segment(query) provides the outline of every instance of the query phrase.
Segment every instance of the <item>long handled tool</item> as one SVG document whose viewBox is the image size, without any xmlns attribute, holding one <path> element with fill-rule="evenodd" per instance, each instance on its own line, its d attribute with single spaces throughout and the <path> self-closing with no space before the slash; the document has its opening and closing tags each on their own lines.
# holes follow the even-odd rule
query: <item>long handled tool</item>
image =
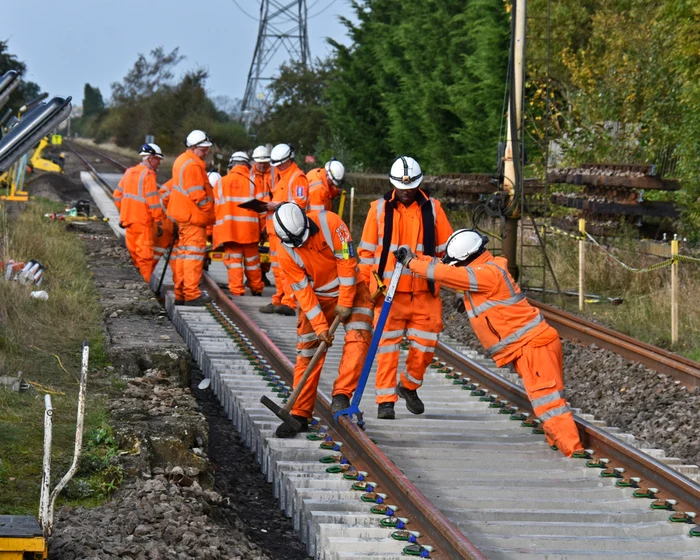
<svg viewBox="0 0 700 560">
<path fill-rule="evenodd" d="M 301 430 L 301 424 L 291 415 L 291 411 L 298 397 L 305 385 L 314 368 L 321 357 L 325 353 L 328 345 L 322 341 L 317 348 L 306 369 L 302 377 L 283 408 L 269 398 L 265 395 L 261 397 L 260 402 L 264 405 L 283 421 L 292 426 L 293 429 L 297 431 Z M 333 335 L 341 321 L 340 316 L 336 316 L 329 329 L 329 336 Z"/>
<path fill-rule="evenodd" d="M 363 413 L 358 409 L 370 374 L 384 328 L 393 300 L 394 295 L 404 267 L 400 262 L 397 262 L 394 269 L 389 286 L 385 293 L 385 297 L 379 317 L 376 325 L 368 352 L 364 362 L 362 372 L 355 391 L 349 408 L 339 411 L 333 416 L 336 420 L 343 415 L 348 415 L 351 419 L 354 413 L 357 417 L 357 423 L 361 428 L 364 426 Z"/>
<path fill-rule="evenodd" d="M 177 233 L 177 229 L 175 229 L 168 251 L 160 278 L 159 282 L 155 291 L 156 295 L 160 298 L 160 292 L 169 263 L 171 256 L 173 251 L 174 245 L 178 237 Z"/>
</svg>

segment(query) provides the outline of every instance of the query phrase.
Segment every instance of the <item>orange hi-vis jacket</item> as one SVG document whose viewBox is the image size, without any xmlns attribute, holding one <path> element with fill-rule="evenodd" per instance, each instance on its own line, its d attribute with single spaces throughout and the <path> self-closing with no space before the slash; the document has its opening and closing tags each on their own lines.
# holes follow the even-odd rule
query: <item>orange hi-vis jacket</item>
<svg viewBox="0 0 700 560">
<path fill-rule="evenodd" d="M 172 171 L 173 185 L 168 206 L 168 216 L 175 220 L 178 224 L 185 224 L 203 227 L 213 224 L 215 220 L 214 211 L 214 195 L 207 176 L 205 162 L 188 149 L 176 159 Z"/>
<path fill-rule="evenodd" d="M 162 185 L 160 187 L 158 191 L 159 197 L 163 208 L 167 211 L 168 206 L 172 190 L 172 187 L 174 183 L 174 179 L 172 177 Z"/>
<path fill-rule="evenodd" d="M 261 232 L 265 225 L 266 210 L 260 213 L 240 207 L 239 204 L 254 199 L 262 200 L 264 194 L 262 189 L 258 190 L 254 181 L 252 171 L 245 165 L 235 165 L 230 171 L 218 184 L 215 193 L 215 215 L 216 219 L 213 230 L 213 246 L 218 247 L 228 242 L 233 242 L 239 244 L 251 244 L 259 242 Z"/>
<path fill-rule="evenodd" d="M 356 254 L 349 231 L 346 225 L 337 214 L 325 211 L 317 212 L 308 212 L 311 231 L 308 239 L 302 247 L 292 248 L 281 243 L 278 255 L 279 264 L 289 281 L 301 308 L 312 325 L 317 334 L 330 329 L 322 311 L 318 298 L 337 298 L 337 305 L 352 308 L 355 296 L 358 271 Z"/>
<path fill-rule="evenodd" d="M 306 174 L 309 184 L 309 204 L 308 209 L 311 211 L 332 210 L 332 198 L 341 193 L 329 179 L 325 168 L 314 168 Z"/>
<path fill-rule="evenodd" d="M 273 174 L 271 170 L 263 172 L 259 172 L 253 167 L 252 171 L 256 192 L 262 193 L 262 197 L 261 200 L 268 202 L 271 200 L 273 188 L 272 184 Z"/>
<path fill-rule="evenodd" d="M 281 173 L 273 167 L 272 190 L 272 197 L 271 202 L 279 203 L 284 202 L 294 202 L 304 210 L 307 210 L 309 184 L 306 175 L 293 161 L 290 166 Z M 276 235 L 272 221 L 272 216 L 275 212 L 268 212 L 267 219 L 267 233 L 272 236 Z"/>
<path fill-rule="evenodd" d="M 358 248 L 361 275 L 370 288 L 370 293 L 375 294 L 377 290 L 377 282 L 372 271 L 377 271 L 384 284 L 388 286 L 396 261 L 392 253 L 402 246 L 408 246 L 417 255 L 442 256 L 448 239 L 452 232 L 452 228 L 446 215 L 439 202 L 420 190 L 417 199 L 408 207 L 396 202 L 394 189 L 382 198 L 372 202 L 364 227 L 361 241 Z M 432 292 L 435 296 L 440 288 L 425 279 L 416 277 L 408 270 L 404 269 L 397 288 L 397 292 Z M 391 215 L 391 222 L 386 222 L 386 215 Z"/>
<path fill-rule="evenodd" d="M 124 174 L 113 194 L 115 204 L 120 212 L 120 220 L 124 227 L 135 224 L 150 226 L 156 221 L 162 221 L 165 215 L 159 199 L 155 172 L 144 165 L 140 164 L 127 169 Z"/>
<path fill-rule="evenodd" d="M 539 310 L 532 306 L 526 299 L 508 271 L 506 258 L 494 256 L 487 250 L 466 267 L 448 266 L 426 257 L 414 259 L 409 263 L 409 268 L 418 275 L 432 279 L 454 289 L 465 291 L 464 302 L 471 325 L 476 335 L 488 353 L 500 367 L 517 357 L 517 351 L 537 337 L 538 343 L 543 344 L 558 337 L 557 331 L 545 322 Z"/>
</svg>

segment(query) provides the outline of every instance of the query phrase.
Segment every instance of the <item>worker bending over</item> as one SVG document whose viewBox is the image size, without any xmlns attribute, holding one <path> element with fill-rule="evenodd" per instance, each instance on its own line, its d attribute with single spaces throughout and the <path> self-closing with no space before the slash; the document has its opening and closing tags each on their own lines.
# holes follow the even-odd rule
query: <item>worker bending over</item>
<svg viewBox="0 0 700 560">
<path fill-rule="evenodd" d="M 494 257 L 486 248 L 487 238 L 472 230 L 462 229 L 455 232 L 448 241 L 443 262 L 426 256 L 417 256 L 406 247 L 398 249 L 396 256 L 413 273 L 422 278 L 431 279 L 453 289 L 465 291 L 464 304 L 473 330 L 483 346 L 499 367 L 512 363 L 515 370 L 521 377 L 535 413 L 541 421 L 548 441 L 567 456 L 586 456 L 571 411 L 564 398 L 564 392 L 561 343 L 557 331 L 545 322 L 539 310 L 530 305 L 508 271 L 506 258 Z"/>
<path fill-rule="evenodd" d="M 161 229 L 165 215 L 159 199 L 156 172 L 163 157 L 160 147 L 152 143 L 142 145 L 138 154 L 142 157 L 141 163 L 126 170 L 113 194 L 115 204 L 120 213 L 120 225 L 126 230 L 125 243 L 134 264 L 146 282 L 149 282 L 155 265 L 154 256 L 154 226 L 157 231 Z"/>
<path fill-rule="evenodd" d="M 442 255 L 452 229 L 440 203 L 419 188 L 424 176 L 419 165 L 412 157 L 400 156 L 392 165 L 389 178 L 394 188 L 380 199 L 371 203 L 358 251 L 361 272 L 375 299 L 381 298 L 381 290 L 391 277 L 396 262 L 393 252 L 400 247 L 408 247 L 416 254 L 433 257 Z M 400 396 L 405 399 L 408 410 L 414 414 L 423 414 L 424 405 L 417 394 L 417 389 L 422 385 L 425 372 L 432 359 L 438 336 L 443 327 L 441 314 L 442 304 L 439 294 L 439 287 L 434 281 L 414 277 L 407 269 L 400 278 L 379 344 L 377 355 L 376 398 L 378 405 L 378 419 L 395 419 L 394 404 Z M 396 374 L 399 363 L 400 345 L 406 335 L 410 344 L 404 371 L 397 386 Z M 381 305 L 375 309 L 375 324 L 379 317 Z"/>
<path fill-rule="evenodd" d="M 294 160 L 295 153 L 293 147 L 287 144 L 278 144 L 271 150 L 270 163 L 272 167 L 272 195 L 271 200 L 268 204 L 267 231 L 270 243 L 270 253 L 277 291 L 272 297 L 271 303 L 258 309 L 263 313 L 275 313 L 291 316 L 295 315 L 296 302 L 284 272 L 280 266 L 275 266 L 280 250 L 280 243 L 272 222 L 272 216 L 277 207 L 286 202 L 294 202 L 303 210 L 307 210 L 309 184 L 304 172 L 298 167 Z"/>
<path fill-rule="evenodd" d="M 199 286 L 203 271 L 207 238 L 207 226 L 213 225 L 215 220 L 213 192 L 208 179 L 204 160 L 212 144 L 208 136 L 202 130 L 194 130 L 187 137 L 186 142 L 187 150 L 175 160 L 172 174 L 173 186 L 168 207 L 168 216 L 174 220 L 178 228 L 178 258 L 176 263 L 175 294 L 175 305 L 201 305 L 210 301 L 210 297 L 202 295 Z"/>
<path fill-rule="evenodd" d="M 337 378 L 333 385 L 331 410 L 335 413 L 349 407 L 351 396 L 357 385 L 372 336 L 372 309 L 374 305 L 365 282 L 358 275 L 357 260 L 349 229 L 337 214 L 324 211 L 306 213 L 295 203 L 284 203 L 277 208 L 273 216 L 274 228 L 280 241 L 279 264 L 284 269 L 301 309 L 297 326 L 297 358 L 294 371 L 294 386 L 298 384 L 321 340 L 330 346 L 329 326 L 336 314 L 341 317 L 346 333 Z M 325 358 L 324 354 L 315 366 L 291 411 L 292 415 L 301 423 L 303 432 L 308 428 L 308 419 L 312 417 L 317 388 Z M 286 422 L 277 427 L 277 437 L 293 437 L 297 432 Z"/>
<path fill-rule="evenodd" d="M 332 210 L 332 199 L 340 195 L 341 191 L 338 187 L 344 182 L 345 170 L 344 165 L 333 157 L 323 168 L 316 168 L 311 170 L 306 174 L 309 184 L 309 210 Z"/>
<path fill-rule="evenodd" d="M 230 167 L 229 173 L 220 180 L 215 188 L 215 208 L 216 220 L 213 231 L 213 248 L 223 247 L 225 265 L 227 269 L 229 290 L 232 296 L 241 296 L 245 294 L 244 273 L 253 296 L 261 296 L 264 286 L 262 278 L 258 245 L 261 231 L 265 226 L 266 212 L 260 212 L 240 207 L 239 204 L 255 199 L 261 200 L 264 195 L 263 189 L 257 190 L 248 156 L 245 152 L 238 151 L 233 153 L 229 161 Z"/>
</svg>

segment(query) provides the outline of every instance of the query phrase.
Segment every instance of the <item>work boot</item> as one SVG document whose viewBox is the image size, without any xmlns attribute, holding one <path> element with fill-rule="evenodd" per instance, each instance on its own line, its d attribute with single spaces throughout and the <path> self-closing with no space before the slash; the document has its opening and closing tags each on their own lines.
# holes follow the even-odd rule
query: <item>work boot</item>
<svg viewBox="0 0 700 560">
<path fill-rule="evenodd" d="M 212 302 L 212 298 L 210 296 L 202 294 L 197 298 L 193 300 L 185 300 L 184 305 L 187 306 L 201 306 L 206 304 Z"/>
<path fill-rule="evenodd" d="M 301 429 L 297 431 L 289 424 L 286 421 L 279 425 L 276 430 L 276 437 L 281 438 L 292 438 L 297 434 L 301 432 L 308 432 L 308 420 L 307 418 L 295 415 L 291 416 L 298 421 L 301 425 Z"/>
<path fill-rule="evenodd" d="M 181 306 L 185 304 L 185 300 L 179 299 L 175 299 L 174 301 L 174 305 L 179 306 Z"/>
<path fill-rule="evenodd" d="M 253 292 L 255 291 L 251 292 L 253 297 L 262 297 L 262 292 Z"/>
<path fill-rule="evenodd" d="M 406 407 L 412 414 L 419 415 L 424 413 L 424 404 L 418 396 L 416 390 L 410 390 L 405 388 L 399 383 L 397 387 L 398 395 L 406 401 Z"/>
<path fill-rule="evenodd" d="M 278 314 L 288 316 L 292 316 L 296 315 L 296 311 L 292 308 L 290 306 L 284 305 L 276 305 L 274 311 Z"/>
<path fill-rule="evenodd" d="M 350 404 L 350 400 L 348 396 L 343 394 L 333 395 L 331 409 L 332 414 L 334 415 L 342 410 L 349 408 Z"/>
<path fill-rule="evenodd" d="M 378 410 L 377 419 L 395 419 L 394 402 L 388 402 L 384 403 L 380 403 L 378 406 Z"/>
<path fill-rule="evenodd" d="M 270 314 L 275 313 L 276 305 L 272 303 L 268 304 L 259 308 L 259 312 L 267 314 Z"/>
</svg>

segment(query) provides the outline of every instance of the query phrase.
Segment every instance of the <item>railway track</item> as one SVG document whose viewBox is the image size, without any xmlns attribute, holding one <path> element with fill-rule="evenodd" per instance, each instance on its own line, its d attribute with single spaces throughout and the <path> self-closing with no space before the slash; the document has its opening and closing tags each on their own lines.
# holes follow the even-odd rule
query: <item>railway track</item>
<svg viewBox="0 0 700 560">
<path fill-rule="evenodd" d="M 371 394 L 365 395 L 366 433 L 345 417 L 336 424 L 330 416 L 331 373 L 341 357 L 338 343 L 330 349 L 317 403 L 318 431 L 286 441 L 271 437 L 279 420 L 258 402 L 261 395 L 282 397 L 289 388 L 296 341 L 296 318 L 257 314 L 261 298 L 240 297 L 233 302 L 217 285 L 217 278 L 206 275 L 205 286 L 216 302 L 208 308 L 175 307 L 170 293 L 166 299 L 168 311 L 237 429 L 257 456 L 263 470 L 311 554 L 319 558 L 396 558 L 406 554 L 453 558 L 697 558 L 700 554 L 700 540 L 689 535 L 699 533 L 691 515 L 700 508 L 700 488 L 693 480 L 587 420 L 577 417 L 585 442 L 594 452 L 592 461 L 567 459 L 549 448 L 526 413 L 532 412 L 524 393 L 507 370 L 495 368 L 487 359 L 451 341 L 441 342 L 421 392 L 427 413 L 416 418 L 398 406 L 396 422 L 374 420 Z M 407 530 L 421 533 L 416 543 L 396 539 L 413 539 Z"/>
</svg>

